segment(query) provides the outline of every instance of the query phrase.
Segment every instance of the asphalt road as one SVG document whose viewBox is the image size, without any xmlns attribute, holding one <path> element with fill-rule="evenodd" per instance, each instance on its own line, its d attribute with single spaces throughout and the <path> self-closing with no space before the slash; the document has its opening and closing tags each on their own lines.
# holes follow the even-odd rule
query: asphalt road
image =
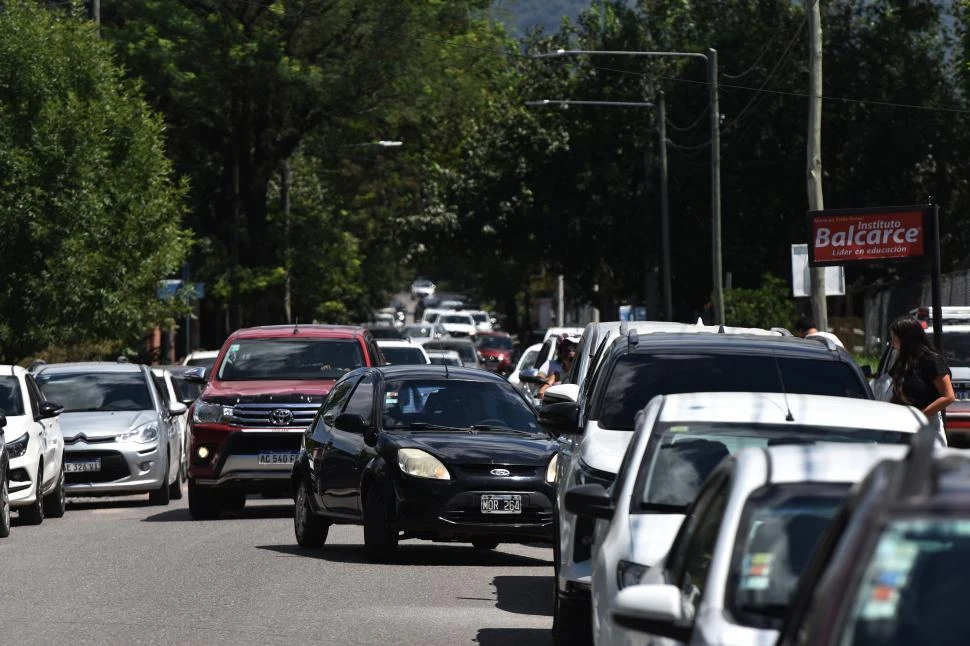
<svg viewBox="0 0 970 646">
<path fill-rule="evenodd" d="M 0 540 L 0 612 L 3 627 L 0 642 L 19 645 L 86 644 L 215 644 L 252 645 L 285 644 L 454 646 L 467 643 L 485 646 L 530 646 L 551 644 L 552 548 L 503 544 L 495 551 L 476 552 L 470 545 L 404 541 L 397 564 L 375 565 L 365 561 L 360 527 L 333 527 L 324 549 L 307 552 L 296 547 L 292 527 L 292 502 L 250 497 L 246 508 L 215 521 L 191 521 L 184 498 L 165 507 L 148 506 L 147 496 L 104 499 L 70 499 L 67 515 L 30 527 L 14 522 L 10 537 Z"/>
</svg>

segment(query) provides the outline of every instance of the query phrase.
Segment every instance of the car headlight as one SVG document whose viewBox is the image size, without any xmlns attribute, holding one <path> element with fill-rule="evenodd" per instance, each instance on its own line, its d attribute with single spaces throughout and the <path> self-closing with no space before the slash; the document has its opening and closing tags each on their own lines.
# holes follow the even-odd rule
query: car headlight
<svg viewBox="0 0 970 646">
<path fill-rule="evenodd" d="M 629 561 L 619 560 L 617 567 L 617 583 L 618 589 L 622 590 L 626 587 L 639 584 L 644 574 L 649 570 L 649 566 Z"/>
<path fill-rule="evenodd" d="M 423 450 L 410 448 L 406 448 L 398 450 L 398 464 L 403 473 L 416 477 L 449 480 L 450 476 L 447 469 L 441 461 Z"/>
<path fill-rule="evenodd" d="M 29 436 L 26 432 L 23 436 L 19 437 L 15 440 L 6 444 L 9 457 L 14 458 L 20 457 L 26 453 L 29 440 Z"/>
<path fill-rule="evenodd" d="M 117 441 L 121 442 L 132 441 L 138 443 L 148 443 L 157 441 L 159 435 L 157 422 L 152 422 L 144 424 L 117 436 Z"/>
<path fill-rule="evenodd" d="M 548 464 L 546 471 L 545 478 L 546 483 L 556 483 L 557 477 L 558 453 L 555 453 Z"/>
<path fill-rule="evenodd" d="M 217 403 L 213 403 L 198 399 L 195 404 L 192 419 L 194 423 L 227 423 L 233 414 L 233 407 Z"/>
</svg>

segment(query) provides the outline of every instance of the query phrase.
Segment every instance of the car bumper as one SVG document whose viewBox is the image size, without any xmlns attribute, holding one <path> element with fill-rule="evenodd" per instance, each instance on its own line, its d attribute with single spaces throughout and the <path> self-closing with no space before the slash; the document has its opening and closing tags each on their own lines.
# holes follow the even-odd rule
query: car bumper
<svg viewBox="0 0 970 646">
<path fill-rule="evenodd" d="M 467 540 L 477 537 L 486 537 L 503 542 L 551 542 L 553 533 L 553 487 L 543 482 L 519 479 L 515 482 L 507 480 L 499 484 L 485 479 L 469 481 L 435 481 L 402 476 L 394 485 L 394 512 L 388 524 L 409 536 L 442 540 Z M 516 494 L 521 496 L 521 514 L 486 514 L 481 511 L 481 494 Z"/>
<path fill-rule="evenodd" d="M 9 459 L 9 468 L 8 487 L 10 504 L 12 508 L 27 506 L 36 502 L 38 494 L 38 468 L 39 458 L 28 451 L 25 455 Z"/>
<path fill-rule="evenodd" d="M 157 444 L 146 445 L 133 443 L 112 442 L 108 443 L 99 442 L 92 444 L 80 441 L 65 447 L 64 457 L 65 465 L 65 490 L 70 495 L 84 495 L 142 493 L 157 489 L 166 481 L 167 469 Z M 97 462 L 98 468 L 92 471 L 72 471 L 72 465 Z"/>
<path fill-rule="evenodd" d="M 289 430 L 242 429 L 229 431 L 195 426 L 192 433 L 189 474 L 197 486 L 239 490 L 254 493 L 290 493 L 290 480 L 293 466 L 302 445 L 303 429 Z M 205 447 L 208 454 L 206 460 L 199 457 L 200 447 Z M 267 463 L 269 459 L 282 461 Z"/>
</svg>

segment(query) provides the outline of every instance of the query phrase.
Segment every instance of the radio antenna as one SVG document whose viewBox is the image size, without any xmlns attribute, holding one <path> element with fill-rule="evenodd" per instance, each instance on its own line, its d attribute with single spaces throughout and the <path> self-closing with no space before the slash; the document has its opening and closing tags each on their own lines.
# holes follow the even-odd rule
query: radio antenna
<svg viewBox="0 0 970 646">
<path fill-rule="evenodd" d="M 785 404 L 786 412 L 785 422 L 794 422 L 795 420 L 790 408 L 790 405 L 787 397 L 787 393 L 779 361 L 777 355 L 773 353 L 774 362 Z"/>
</svg>

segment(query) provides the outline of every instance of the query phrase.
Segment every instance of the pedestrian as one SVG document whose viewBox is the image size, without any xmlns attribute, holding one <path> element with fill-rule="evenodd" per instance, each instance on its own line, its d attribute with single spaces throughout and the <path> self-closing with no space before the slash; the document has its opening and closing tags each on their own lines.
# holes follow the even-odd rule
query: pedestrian
<svg viewBox="0 0 970 646">
<path fill-rule="evenodd" d="M 802 338 L 827 338 L 831 340 L 837 345 L 844 348 L 844 344 L 841 341 L 835 334 L 828 332 L 822 332 L 818 330 L 816 324 L 812 318 L 804 315 L 795 322 L 795 331 L 797 335 Z"/>
<path fill-rule="evenodd" d="M 907 315 L 895 319 L 890 326 L 891 343 L 897 354 L 896 359 L 889 372 L 892 379 L 892 402 L 916 407 L 921 410 L 935 429 L 942 444 L 946 445 L 941 412 L 955 400 L 950 371 L 943 357 L 933 348 L 922 325 L 915 317 Z"/>
</svg>

